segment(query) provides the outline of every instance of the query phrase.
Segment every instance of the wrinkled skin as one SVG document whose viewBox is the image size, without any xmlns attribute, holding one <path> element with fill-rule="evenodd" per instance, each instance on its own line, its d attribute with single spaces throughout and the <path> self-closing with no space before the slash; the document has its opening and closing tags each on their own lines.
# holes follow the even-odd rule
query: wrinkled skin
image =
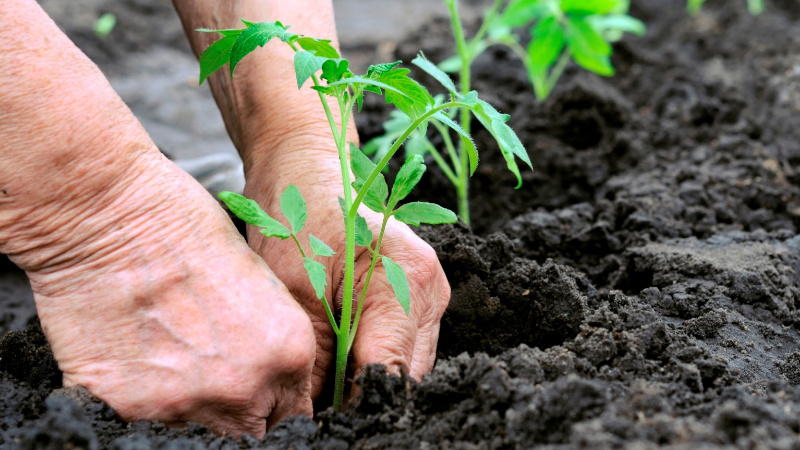
<svg viewBox="0 0 800 450">
<path fill-rule="evenodd" d="M 191 421 L 205 424 L 218 433 L 263 435 L 267 427 L 290 414 L 309 414 L 332 364 L 333 335 L 321 304 L 314 296 L 295 250 L 279 240 L 251 239 L 252 252 L 219 207 L 196 182 L 163 157 L 96 67 L 81 54 L 32 0 L 8 0 L 0 3 L 0 34 L 9 46 L 0 55 L 0 143 L 0 250 L 28 273 L 43 327 L 68 386 L 82 385 L 113 406 L 124 419 L 156 419 L 176 425 Z M 320 109 L 316 97 L 298 94 L 284 69 L 262 76 L 257 68 L 282 57 L 267 51 L 238 76 L 236 89 L 224 75 L 215 75 L 211 84 L 233 139 L 243 156 L 248 177 L 246 193 L 275 213 L 279 194 L 290 182 L 298 185 L 309 203 L 308 230 L 344 254 L 338 208 L 339 170 L 322 121 L 306 117 Z M 449 287 L 432 250 L 403 225 L 392 222 L 382 251 L 407 269 L 412 292 L 412 313 L 406 317 L 380 272 L 373 280 L 353 354 L 354 369 L 375 361 L 395 368 L 404 364 L 417 378 L 432 367 L 440 318 L 449 298 Z M 322 13 L 310 19 L 297 11 L 299 2 L 245 1 L 222 5 L 175 1 L 185 23 L 201 19 L 228 20 L 280 12 L 310 33 L 333 26 L 329 2 L 320 0 Z M 330 259 L 329 298 L 335 298 L 343 263 Z M 359 281 L 369 262 L 363 254 L 356 264 Z M 33 35 L 21 31 L 34 22 L 42 32 Z M 379 218 L 367 216 L 374 228 Z"/>
</svg>

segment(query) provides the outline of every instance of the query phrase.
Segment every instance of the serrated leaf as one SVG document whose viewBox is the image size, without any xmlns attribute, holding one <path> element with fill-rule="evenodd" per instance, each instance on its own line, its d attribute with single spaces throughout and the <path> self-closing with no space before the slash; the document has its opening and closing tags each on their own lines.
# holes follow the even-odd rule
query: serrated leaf
<svg viewBox="0 0 800 450">
<path fill-rule="evenodd" d="M 477 100 L 475 105 L 472 109 L 475 116 L 497 141 L 509 169 L 516 177 L 518 182 L 517 189 L 521 186 L 522 180 L 519 170 L 514 158 L 516 156 L 523 160 L 528 166 L 533 168 L 526 150 L 519 139 L 514 132 L 506 123 L 510 116 L 500 113 L 489 104 L 482 100 Z"/>
<path fill-rule="evenodd" d="M 458 124 L 444 114 L 438 113 L 432 117 L 457 132 L 461 139 L 463 144 L 463 148 L 467 151 L 470 169 L 470 176 L 474 174 L 478 164 L 478 153 L 471 136 Z"/>
<path fill-rule="evenodd" d="M 384 73 L 393 69 L 401 63 L 401 61 L 395 61 L 397 62 L 374 64 L 376 65 L 370 65 L 365 76 L 369 78 L 372 77 L 377 77 Z"/>
<path fill-rule="evenodd" d="M 409 225 L 418 226 L 422 223 L 433 224 L 454 223 L 458 220 L 456 214 L 452 211 L 435 204 L 426 202 L 414 202 L 403 205 L 393 212 L 393 216 L 398 220 Z"/>
<path fill-rule="evenodd" d="M 258 47 L 262 47 L 270 40 L 275 37 L 285 37 L 286 29 L 280 23 L 266 22 L 253 23 L 244 22 L 249 26 L 242 31 L 231 49 L 230 64 L 230 72 L 232 76 L 236 65 L 248 54 Z"/>
<path fill-rule="evenodd" d="M 604 40 L 602 36 L 584 21 L 570 17 L 569 22 L 569 33 L 568 46 L 575 61 L 582 67 L 592 72 L 605 76 L 610 76 L 614 74 L 614 70 L 610 62 L 611 46 Z"/>
<path fill-rule="evenodd" d="M 247 223 L 261 228 L 261 233 L 269 237 L 274 236 L 283 239 L 288 238 L 291 234 L 288 228 L 267 214 L 255 201 L 233 192 L 223 191 L 218 194 L 218 197 L 225 203 L 229 210 L 242 220 Z"/>
<path fill-rule="evenodd" d="M 321 240 L 313 235 L 309 235 L 310 244 L 312 249 L 313 254 L 319 256 L 328 257 L 333 256 L 336 252 Z"/>
<path fill-rule="evenodd" d="M 474 175 L 479 161 L 478 153 L 476 147 L 472 139 L 462 136 L 461 137 L 464 148 L 467 152 L 469 162 L 470 170 L 470 176 Z"/>
<path fill-rule="evenodd" d="M 199 59 L 200 69 L 199 84 L 201 84 L 214 72 L 230 61 L 231 55 L 231 50 L 242 30 L 229 30 L 240 32 L 234 34 L 226 35 L 209 46 L 201 55 Z"/>
<path fill-rule="evenodd" d="M 434 78 L 454 96 L 458 92 L 455 85 L 448 75 L 425 57 L 423 53 L 421 53 L 411 62 Z"/>
<path fill-rule="evenodd" d="M 325 61 L 328 61 L 328 58 L 317 56 L 308 51 L 300 51 L 294 54 L 294 62 L 296 78 L 298 89 L 314 74 L 320 70 Z"/>
<path fill-rule="evenodd" d="M 304 261 L 304 267 L 308 275 L 313 288 L 318 299 L 324 299 L 325 293 L 325 289 L 327 285 L 327 276 L 325 272 L 325 267 L 322 263 L 315 261 L 311 258 L 305 256 Z"/>
<path fill-rule="evenodd" d="M 531 70 L 537 74 L 543 74 L 547 72 L 551 65 L 555 63 L 564 48 L 564 31 L 560 24 L 559 20 L 554 17 L 550 17 L 537 23 L 532 32 L 532 40 L 528 47 L 528 54 Z"/>
<path fill-rule="evenodd" d="M 352 86 L 359 85 L 372 86 L 397 93 L 397 95 L 405 96 L 400 91 L 393 87 L 374 79 L 366 78 L 359 76 L 351 76 L 330 84 L 326 87 L 336 88 L 342 86 Z"/>
<path fill-rule="evenodd" d="M 426 169 L 423 158 L 418 155 L 413 155 L 407 159 L 399 171 L 395 179 L 390 198 L 389 205 L 392 207 L 407 196 L 418 183 L 423 175 Z"/>
<path fill-rule="evenodd" d="M 338 51 L 330 44 L 331 40 L 318 39 L 307 37 L 300 37 L 294 41 L 304 50 L 314 53 L 317 56 L 332 59 L 336 59 L 340 58 Z"/>
<path fill-rule="evenodd" d="M 329 59 L 322 64 L 322 73 L 321 78 L 325 79 L 330 84 L 340 81 L 348 72 L 349 63 L 346 59 L 334 60 Z"/>
<path fill-rule="evenodd" d="M 373 239 L 373 233 L 369 228 L 365 218 L 357 213 L 355 221 L 355 244 L 365 247 L 371 247 Z"/>
<path fill-rule="evenodd" d="M 307 219 L 307 206 L 297 186 L 289 184 L 281 196 L 281 209 L 284 215 L 287 219 L 294 234 L 298 234 L 304 226 Z"/>
<path fill-rule="evenodd" d="M 410 313 L 410 291 L 407 277 L 402 267 L 386 256 L 382 256 L 382 263 L 385 269 L 388 280 L 401 306 L 407 315 Z"/>
<path fill-rule="evenodd" d="M 434 102 L 433 98 L 424 87 L 414 80 L 408 77 L 409 69 L 397 69 L 397 68 L 384 73 L 379 77 L 379 81 L 393 88 L 393 92 L 386 92 L 385 97 L 387 102 L 394 104 L 398 109 L 410 117 L 415 119 L 424 114 L 427 110 Z"/>
<path fill-rule="evenodd" d="M 568 14 L 605 14 L 609 12 L 617 6 L 620 0 L 561 0 L 561 10 Z"/>
<path fill-rule="evenodd" d="M 354 145 L 351 142 L 350 153 L 351 167 L 356 178 L 352 185 L 359 192 L 363 186 L 364 182 L 375 169 L 376 165 Z M 363 199 L 363 203 L 372 210 L 381 213 L 385 210 L 385 203 L 388 196 L 388 186 L 383 175 L 379 173 L 373 181 Z"/>
</svg>

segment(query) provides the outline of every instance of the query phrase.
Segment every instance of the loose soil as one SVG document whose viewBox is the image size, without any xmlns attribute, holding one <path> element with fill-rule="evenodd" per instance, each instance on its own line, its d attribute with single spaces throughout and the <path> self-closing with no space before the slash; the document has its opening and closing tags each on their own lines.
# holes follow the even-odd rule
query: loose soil
<svg viewBox="0 0 800 450">
<path fill-rule="evenodd" d="M 452 301 L 443 319 L 437 367 L 419 383 L 371 368 L 360 378 L 362 397 L 346 413 L 321 412 L 313 419 L 291 417 L 261 440 L 218 438 L 199 425 L 173 431 L 156 422 L 124 423 L 83 389 L 61 389 L 60 374 L 34 317 L 25 331 L 10 331 L 0 340 L 0 447 L 57 448 L 572 448 L 798 448 L 800 444 L 800 311 L 800 171 L 800 6 L 792 0 L 767 0 L 767 12 L 758 18 L 747 15 L 744 1 L 709 1 L 700 16 L 688 18 L 680 0 L 635 0 L 632 14 L 648 23 L 647 37 L 625 39 L 614 47 L 615 78 L 601 78 L 570 68 L 548 102 L 535 103 L 521 64 L 503 49 L 490 49 L 476 64 L 474 85 L 485 98 L 513 117 L 511 123 L 527 147 L 536 170 L 524 172 L 524 186 L 519 190 L 484 131 L 475 133 L 482 160 L 472 184 L 473 229 L 459 224 L 419 230 L 437 251 L 453 288 Z M 395 58 L 408 61 L 421 49 L 436 62 L 452 52 L 447 21 L 434 19 L 394 47 Z M 140 48 L 136 36 L 100 45 L 75 30 L 66 29 L 89 54 L 104 63 L 153 45 L 185 47 L 171 32 Z M 421 198 L 453 206 L 453 189 L 431 167 L 418 192 Z M 387 110 L 380 100 L 372 99 L 359 123 L 363 140 L 378 134 Z M 22 300 L 0 296 L 0 332 L 19 327 Z M 161 15 L 161 1 L 129 0 L 117 2 L 118 14 Z M 381 50 L 362 43 L 349 49 L 364 57 Z"/>
</svg>

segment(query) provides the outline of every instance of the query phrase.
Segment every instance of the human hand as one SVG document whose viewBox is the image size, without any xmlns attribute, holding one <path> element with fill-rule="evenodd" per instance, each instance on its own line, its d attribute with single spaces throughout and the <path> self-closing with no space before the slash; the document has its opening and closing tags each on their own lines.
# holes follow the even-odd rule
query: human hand
<svg viewBox="0 0 800 450">
<path fill-rule="evenodd" d="M 175 425 L 198 421 L 219 434 L 262 436 L 268 427 L 287 415 L 311 414 L 310 381 L 315 345 L 309 319 L 259 257 L 252 253 L 221 210 L 199 185 L 159 155 L 152 155 L 145 172 L 130 171 L 131 176 L 118 181 L 127 187 L 92 199 L 108 207 L 87 211 L 66 207 L 59 209 L 58 218 L 82 224 L 71 231 L 78 244 L 56 240 L 46 245 L 62 248 L 56 259 L 35 267 L 23 254 L 15 260 L 29 271 L 40 320 L 68 386 L 82 385 L 117 411 L 125 420 L 152 419 Z"/>
<path fill-rule="evenodd" d="M 411 376 L 418 379 L 433 367 L 441 317 L 449 301 L 450 288 L 434 251 L 405 225 L 391 219 L 388 223 L 380 253 L 388 256 L 403 267 L 408 277 L 411 296 L 410 314 L 406 315 L 396 298 L 381 264 L 377 265 L 372 278 L 352 350 L 352 368 L 357 371 L 370 363 L 384 364 L 395 373 L 403 365 Z M 341 174 L 337 155 L 321 147 L 316 133 L 307 133 L 300 137 L 276 140 L 278 146 L 291 147 L 293 151 L 271 148 L 269 154 L 274 156 L 256 175 L 251 172 L 244 196 L 255 199 L 269 214 L 280 218 L 280 194 L 288 184 L 297 185 L 308 206 L 308 218 L 302 235 L 312 234 L 330 245 L 337 253 L 334 258 L 325 258 L 329 277 L 326 299 L 337 299 L 332 309 L 337 312 L 341 306 L 341 285 L 344 263 L 344 224 L 338 199 L 342 194 Z M 250 246 L 263 257 L 308 313 L 315 331 L 317 342 L 316 362 L 312 378 L 312 399 L 319 395 L 335 362 L 335 337 L 323 305 L 316 295 L 302 267 L 303 262 L 292 241 L 266 238 L 254 228 L 248 228 Z M 357 299 L 369 267 L 371 255 L 365 248 L 357 246 L 355 271 Z M 363 207 L 360 211 L 376 234 L 383 217 Z"/>
</svg>

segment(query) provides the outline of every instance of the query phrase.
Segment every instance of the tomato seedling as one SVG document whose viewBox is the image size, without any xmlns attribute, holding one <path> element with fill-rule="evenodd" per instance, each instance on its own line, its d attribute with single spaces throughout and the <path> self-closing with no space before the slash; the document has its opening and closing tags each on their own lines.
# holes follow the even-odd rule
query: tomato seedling
<svg viewBox="0 0 800 450">
<path fill-rule="evenodd" d="M 298 187 L 288 186 L 281 196 L 280 207 L 286 223 L 269 216 L 255 201 L 231 192 L 222 192 L 220 197 L 232 212 L 246 222 L 258 227 L 265 236 L 294 240 L 302 258 L 304 267 L 317 296 L 323 303 L 332 328 L 337 338 L 335 377 L 334 408 L 339 410 L 342 405 L 348 356 L 355 338 L 372 275 L 377 263 L 381 263 L 401 307 L 409 314 L 410 296 L 408 281 L 402 267 L 380 252 L 387 223 L 392 217 L 409 225 L 452 223 L 458 220 L 453 212 L 432 203 L 416 202 L 401 204 L 421 178 L 426 169 L 421 155 L 411 155 L 403 164 L 390 191 L 382 171 L 409 136 L 417 130 L 423 133 L 429 123 L 436 123 L 454 130 L 464 144 L 465 171 L 474 172 L 478 162 L 478 155 L 469 133 L 450 119 L 453 110 L 464 109 L 475 115 L 510 154 L 527 157 L 525 150 L 514 132 L 506 123 L 509 118 L 478 97 L 476 92 L 459 92 L 448 75 L 420 55 L 413 62 L 444 86 L 450 98 L 436 102 L 422 85 L 409 77 L 409 69 L 399 68 L 399 62 L 372 65 L 363 76 L 355 74 L 349 69 L 349 64 L 327 40 L 293 34 L 280 22 L 244 22 L 245 29 L 197 30 L 203 32 L 216 32 L 224 36 L 208 47 L 200 57 L 200 82 L 228 63 L 232 77 L 236 67 L 247 54 L 276 38 L 294 50 L 294 65 L 297 87 L 301 88 L 310 80 L 322 103 L 339 157 L 343 189 L 340 203 L 344 218 L 345 246 L 342 307 L 337 316 L 325 294 L 328 278 L 324 265 L 316 259 L 332 257 L 335 251 L 319 238 L 309 235 L 307 248 L 299 237 L 309 212 Z M 347 126 L 352 112 L 361 106 L 366 92 L 381 95 L 407 118 L 407 124 L 377 162 L 373 162 L 347 139 Z M 357 304 L 355 301 L 355 245 L 367 248 L 371 261 Z M 361 203 L 384 217 L 376 237 L 358 210 Z M 326 96 L 336 99 L 341 117 L 341 127 L 337 126 Z"/>
<path fill-rule="evenodd" d="M 467 40 L 458 10 L 458 0 L 444 0 L 447 5 L 456 45 L 457 54 L 438 65 L 445 72 L 459 72 L 460 90 L 462 96 L 471 90 L 471 67 L 476 58 L 492 45 L 507 46 L 523 63 L 537 99 L 542 100 L 547 98 L 571 60 L 587 70 L 605 76 L 615 74 L 609 58 L 612 51 L 611 43 L 622 38 L 624 31 L 642 35 L 646 29 L 643 23 L 627 14 L 629 4 L 627 0 L 496 0 L 486 13 L 483 22 L 474 37 Z M 464 143 L 454 145 L 449 127 L 433 122 L 447 152 L 439 152 L 424 133 L 415 132 L 406 148 L 407 155 L 429 153 L 456 189 L 459 217 L 466 223 L 470 223 L 469 198 L 469 180 L 467 175 Z M 385 134 L 366 143 L 364 152 L 380 157 L 407 123 L 407 119 L 400 115 L 393 115 L 384 125 Z M 520 188 L 521 178 L 514 156 L 500 145 L 508 167 L 516 177 Z M 531 39 L 525 48 L 520 42 L 520 38 L 512 31 L 524 27 L 529 27 Z M 460 127 L 470 134 L 471 118 L 470 110 L 461 110 Z M 529 158 L 519 156 L 530 167 Z"/>
</svg>

